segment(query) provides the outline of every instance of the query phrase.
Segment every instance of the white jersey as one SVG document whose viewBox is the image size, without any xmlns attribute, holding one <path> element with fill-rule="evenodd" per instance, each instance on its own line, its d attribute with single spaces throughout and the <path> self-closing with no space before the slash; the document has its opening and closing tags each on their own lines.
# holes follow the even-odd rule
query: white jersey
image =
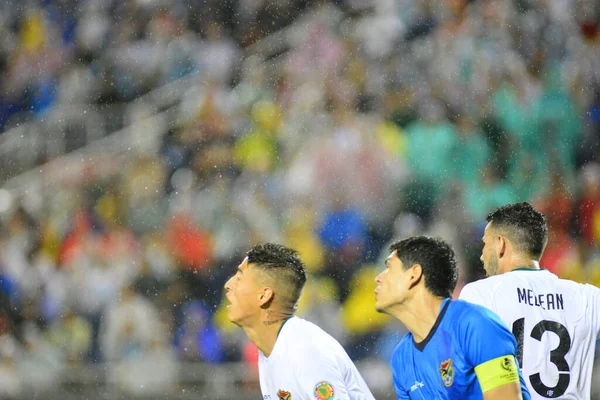
<svg viewBox="0 0 600 400">
<path fill-rule="evenodd" d="M 600 289 L 594 286 L 561 279 L 547 270 L 518 269 L 511 272 L 491 277 L 465 285 L 460 295 L 461 299 L 484 306 L 498 314 L 515 336 L 518 344 L 518 356 L 525 381 L 533 399 L 559 398 L 564 399 L 590 399 L 591 381 L 595 345 L 600 333 Z"/>
<path fill-rule="evenodd" d="M 297 317 L 292 317 L 283 324 L 270 357 L 265 357 L 263 353 L 259 350 L 259 367 L 260 385 L 264 400 L 370 400 L 374 398 L 357 369 L 339 342 L 315 324 Z"/>
</svg>

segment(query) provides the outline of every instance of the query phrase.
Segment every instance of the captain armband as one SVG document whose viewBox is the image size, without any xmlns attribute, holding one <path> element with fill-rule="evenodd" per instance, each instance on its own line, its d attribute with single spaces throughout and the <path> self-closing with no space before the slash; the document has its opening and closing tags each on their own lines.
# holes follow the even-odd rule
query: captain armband
<svg viewBox="0 0 600 400">
<path fill-rule="evenodd" d="M 519 371 L 513 355 L 505 355 L 485 362 L 475 367 L 475 371 L 483 393 L 508 383 L 519 382 Z"/>
</svg>

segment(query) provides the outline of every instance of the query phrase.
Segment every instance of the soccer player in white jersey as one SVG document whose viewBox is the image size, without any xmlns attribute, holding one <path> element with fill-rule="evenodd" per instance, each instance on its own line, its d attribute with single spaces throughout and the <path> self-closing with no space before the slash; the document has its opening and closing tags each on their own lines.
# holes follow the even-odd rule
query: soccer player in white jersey
<svg viewBox="0 0 600 400">
<path fill-rule="evenodd" d="M 260 385 L 264 400 L 370 400 L 374 398 L 357 369 L 341 345 L 332 337 L 316 325 L 294 315 L 306 278 L 305 268 L 296 251 L 280 245 L 267 243 L 253 247 L 238 267 L 237 273 L 225 284 L 226 296 L 230 303 L 228 310 L 229 320 L 242 328 L 250 339 L 259 348 L 259 371 Z"/>
<path fill-rule="evenodd" d="M 482 305 L 497 313 L 514 334 L 519 348 L 518 357 L 526 383 L 533 399 L 559 398 L 564 399 L 590 399 L 592 369 L 596 341 L 600 336 L 600 289 L 588 284 L 581 284 L 560 278 L 538 265 L 547 242 L 548 230 L 545 216 L 526 203 L 517 203 L 501 207 L 489 214 L 483 237 L 484 245 L 481 258 L 488 277 L 465 286 L 460 295 L 461 299 Z"/>
</svg>

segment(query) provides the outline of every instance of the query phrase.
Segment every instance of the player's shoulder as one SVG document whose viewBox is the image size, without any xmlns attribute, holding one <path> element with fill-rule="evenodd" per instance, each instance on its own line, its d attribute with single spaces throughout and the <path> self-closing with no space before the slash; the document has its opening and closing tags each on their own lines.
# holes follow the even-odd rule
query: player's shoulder
<svg viewBox="0 0 600 400">
<path fill-rule="evenodd" d="M 400 352 L 404 350 L 413 344 L 413 339 L 412 334 L 408 331 L 402 338 L 399 342 L 394 351 L 395 352 Z"/>
<path fill-rule="evenodd" d="M 285 333 L 286 340 L 290 341 L 295 351 L 299 353 L 311 354 L 328 351 L 322 354 L 332 354 L 332 350 L 344 351 L 340 343 L 332 336 L 320 327 L 312 322 L 298 317 L 291 317 L 286 323 L 282 329 L 282 333 Z"/>
<path fill-rule="evenodd" d="M 514 275 L 507 274 L 501 274 L 488 277 L 469 283 L 464 286 L 462 290 L 472 290 L 477 291 L 483 293 L 488 293 L 497 291 L 498 289 L 511 284 L 518 278 Z"/>
<path fill-rule="evenodd" d="M 312 322 L 302 318 L 295 316 L 287 320 L 285 327 L 290 331 L 296 336 L 306 338 L 310 338 L 314 335 L 320 338 L 329 338 L 334 339 L 328 333 L 319 326 Z M 312 336 L 307 336 L 308 333 Z"/>
<path fill-rule="evenodd" d="M 578 299 L 581 303 L 585 303 L 592 298 L 600 297 L 600 289 L 597 287 L 588 283 L 582 283 L 567 279 L 561 278 L 549 272 L 548 275 L 552 276 L 554 279 L 552 283 L 553 288 L 555 288 L 566 294 L 570 293 L 573 298 Z"/>
<path fill-rule="evenodd" d="M 486 307 L 461 300 L 454 300 L 451 304 L 451 315 L 449 315 L 451 323 L 451 329 L 459 341 L 463 343 L 467 343 L 475 337 L 481 338 L 485 337 L 497 340 L 496 344 L 515 342 L 512 334 L 498 315 Z"/>
<path fill-rule="evenodd" d="M 493 312 L 486 307 L 463 300 L 458 299 L 452 301 L 449 310 L 451 315 L 449 316 L 452 321 L 457 321 L 459 325 L 484 325 L 489 321 L 494 321 L 495 324 L 499 321 L 499 317 Z"/>
<path fill-rule="evenodd" d="M 561 279 L 546 269 L 533 270 L 529 269 L 517 269 L 512 271 L 488 277 L 466 284 L 461 291 L 461 298 L 472 298 L 473 296 L 483 298 L 497 297 L 517 287 L 528 286 L 535 284 L 537 286 L 541 285 L 554 286 L 564 284 L 569 285 L 574 282 Z"/>
<path fill-rule="evenodd" d="M 582 283 L 575 281 L 567 279 L 556 277 L 557 284 L 569 289 L 573 291 L 581 292 L 582 291 L 588 293 L 600 293 L 600 289 L 597 287 L 588 283 Z"/>
<path fill-rule="evenodd" d="M 466 284 L 461 290 L 459 298 L 466 301 L 483 305 L 493 309 L 495 308 L 496 297 L 502 295 L 508 291 L 510 287 L 515 285 L 507 275 L 508 274 L 502 274 L 489 277 Z"/>
<path fill-rule="evenodd" d="M 410 332 L 405 334 L 403 338 L 399 341 L 392 353 L 392 365 L 394 364 L 394 360 L 402 360 L 406 359 L 406 356 L 411 350 L 414 347 L 412 334 Z"/>
<path fill-rule="evenodd" d="M 476 316 L 484 312 L 489 311 L 485 307 L 465 301 L 460 299 L 456 299 L 451 301 L 449 308 L 450 313 L 455 315 L 468 316 Z"/>
<path fill-rule="evenodd" d="M 579 284 L 583 289 L 586 299 L 586 301 L 600 301 L 600 288 L 594 285 L 587 283 L 585 284 Z"/>
<path fill-rule="evenodd" d="M 594 285 L 587 283 L 583 284 L 579 284 L 584 287 L 585 290 L 591 293 L 598 295 L 600 295 L 600 288 Z"/>
</svg>

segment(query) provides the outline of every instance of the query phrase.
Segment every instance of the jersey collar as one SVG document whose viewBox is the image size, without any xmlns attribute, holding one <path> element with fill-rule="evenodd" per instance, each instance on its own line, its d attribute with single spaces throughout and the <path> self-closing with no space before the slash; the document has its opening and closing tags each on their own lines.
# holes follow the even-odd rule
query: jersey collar
<svg viewBox="0 0 600 400">
<path fill-rule="evenodd" d="M 286 323 L 288 321 L 293 317 L 287 317 L 289 318 L 285 318 L 283 322 L 278 331 L 277 336 L 278 337 L 281 332 L 281 331 L 283 327 Z"/>
<path fill-rule="evenodd" d="M 413 339 L 413 344 L 417 350 L 422 352 L 435 333 L 438 327 L 442 321 L 444 316 L 451 301 L 451 298 L 445 298 L 441 306 L 441 309 L 433 326 L 427 336 L 424 340 L 418 343 L 414 341 L 414 336 Z"/>
<path fill-rule="evenodd" d="M 276 352 L 278 348 L 278 343 L 280 342 L 279 337 L 283 327 L 290 319 L 294 318 L 294 316 L 290 316 L 292 317 L 285 318 L 277 333 L 277 336 L 273 349 L 268 357 L 266 356 L 264 356 L 267 361 L 273 357 L 273 356 Z"/>
<path fill-rule="evenodd" d="M 516 271 L 529 271 L 533 272 L 540 271 L 546 271 L 546 268 L 534 268 L 522 267 L 518 267 L 520 268 L 516 268 L 512 270 L 511 271 L 511 272 Z"/>
</svg>

